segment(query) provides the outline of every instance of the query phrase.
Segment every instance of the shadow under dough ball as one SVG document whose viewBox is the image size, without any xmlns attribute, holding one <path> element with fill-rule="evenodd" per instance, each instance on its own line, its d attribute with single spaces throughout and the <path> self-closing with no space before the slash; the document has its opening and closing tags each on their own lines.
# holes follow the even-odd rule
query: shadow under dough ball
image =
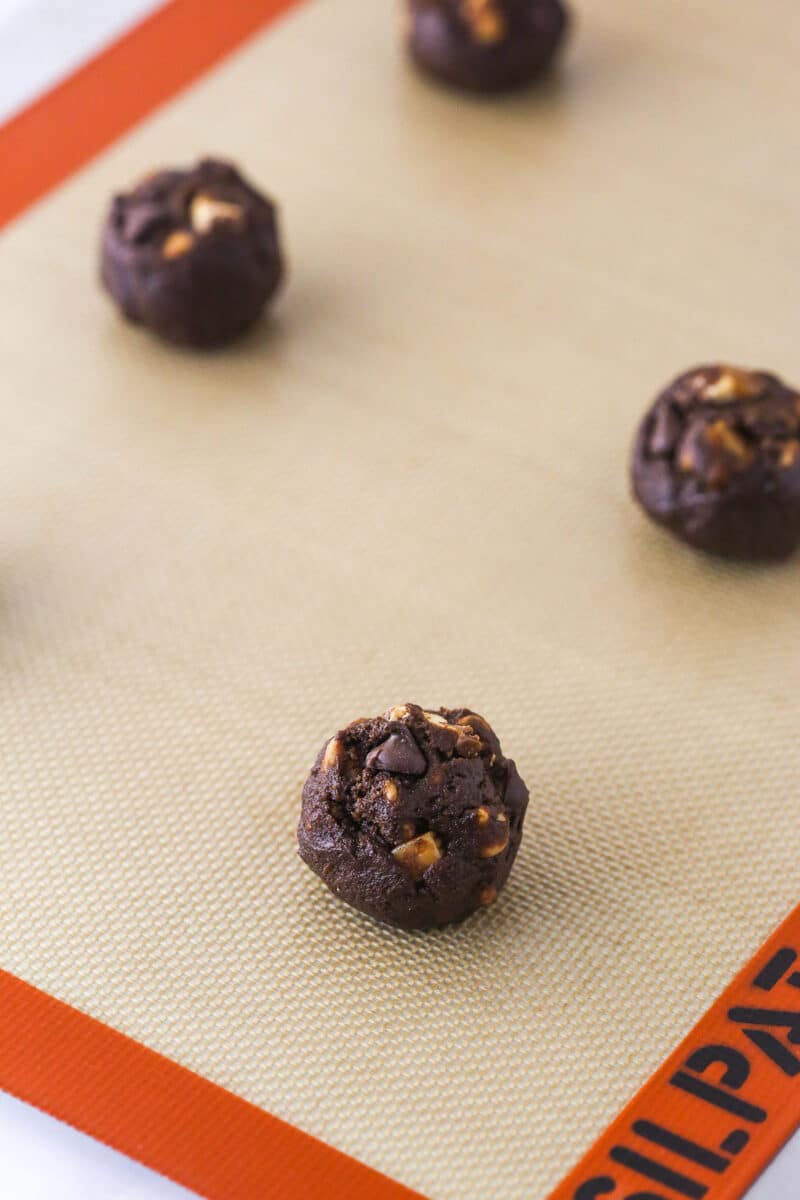
<svg viewBox="0 0 800 1200">
<path fill-rule="evenodd" d="M 255 323 L 284 276 L 275 209 L 271 201 L 250 186 L 232 165 L 207 158 L 188 170 L 166 170 L 150 176 L 128 192 L 114 196 L 102 235 L 101 274 L 103 283 L 129 321 L 142 324 L 166 340 L 202 348 L 218 346 L 236 338 Z"/>
<path fill-rule="evenodd" d="M 544 73 L 551 63 L 564 38 L 568 23 L 567 11 L 559 0 L 403 0 L 407 7 L 406 24 L 408 48 L 412 57 L 424 70 L 451 85 L 474 92 L 500 92 L 518 88 L 532 82 Z"/>
<path fill-rule="evenodd" d="M 650 517 L 689 544 L 710 553 L 743 560 L 772 560 L 785 558 L 800 545 L 800 395 L 772 374 L 717 365 L 701 367 L 680 376 L 660 394 L 640 425 L 633 452 L 632 480 L 635 496 Z"/>
<path fill-rule="evenodd" d="M 355 720 L 321 749 L 304 789 L 298 836 L 300 855 L 340 899 L 375 918 L 408 929 L 422 929 L 458 921 L 495 900 L 510 871 L 520 843 L 529 794 L 512 761 L 503 757 L 496 735 L 484 719 L 467 709 L 441 709 L 434 713 L 408 703 L 375 718 Z"/>
</svg>

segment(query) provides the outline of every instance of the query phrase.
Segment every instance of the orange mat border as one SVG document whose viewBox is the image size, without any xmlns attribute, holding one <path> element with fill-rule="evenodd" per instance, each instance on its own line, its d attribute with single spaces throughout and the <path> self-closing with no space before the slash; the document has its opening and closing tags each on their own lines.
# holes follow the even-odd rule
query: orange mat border
<svg viewBox="0 0 800 1200">
<path fill-rule="evenodd" d="M 0 228 L 95 156 L 151 111 L 200 76 L 259 29 L 301 1 L 292 0 L 171 0 L 38 100 L 0 127 L 0 161 L 3 171 L 3 186 L 0 190 Z"/>
<path fill-rule="evenodd" d="M 133 1040 L 5 972 L 0 972 L 0 1087 L 211 1200 L 246 1200 L 323 1197 L 327 1200 L 418 1200 L 419 1195 Z"/>
<path fill-rule="evenodd" d="M 0 970 L 0 1087 L 212 1200 L 253 1200 L 257 1197 L 324 1197 L 328 1200 L 413 1200 L 415 1193 L 132 1040 Z M 753 981 L 779 953 L 800 959 L 800 908 L 794 912 L 552 1196 L 554 1200 L 665 1200 L 695 1192 L 701 1200 L 738 1200 L 800 1124 L 800 1078 L 784 1073 L 794 1054 L 781 1026 L 767 1026 L 769 998 Z M 0 129 L 0 160 L 4 167 L 4 187 L 0 191 L 0 227 L 4 226 L 154 109 L 201 75 L 260 28 L 301 0 L 230 0 L 215 4 L 197 0 L 172 0 Z M 800 1015 L 783 996 L 784 1016 L 794 1018 L 800 1043 Z M 796 972 L 793 1000 L 800 1006 L 800 972 Z M 775 980 L 774 987 L 786 993 L 786 980 Z"/>
<path fill-rule="evenodd" d="M 739 1200 L 800 1126 L 800 906 L 790 915 L 684 1041 L 618 1117 L 585 1158 L 552 1195 L 550 1200 L 729 1200 Z M 635 1045 L 636 1031 L 631 1029 L 631 1041 Z"/>
<path fill-rule="evenodd" d="M 0 1087 L 212 1200 L 254 1200 L 258 1197 L 323 1197 L 333 1200 L 412 1200 L 416 1193 L 6 973 L 0 972 Z M 0 227 L 7 224 L 162 103 L 196 79 L 263 26 L 297 4 L 300 0 L 171 0 L 49 92 L 0 128 L 0 159 L 5 183 L 0 191 Z"/>
</svg>

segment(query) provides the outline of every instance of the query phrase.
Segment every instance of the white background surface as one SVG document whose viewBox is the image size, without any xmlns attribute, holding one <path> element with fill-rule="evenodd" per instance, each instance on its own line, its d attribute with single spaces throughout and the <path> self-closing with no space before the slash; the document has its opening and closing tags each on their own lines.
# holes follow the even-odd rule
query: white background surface
<svg viewBox="0 0 800 1200">
<path fill-rule="evenodd" d="M 66 76 L 81 63 L 161 4 L 164 0 L 0 0 L 0 123 Z"/>
<path fill-rule="evenodd" d="M 800 1193 L 800 1132 L 788 1144 L 783 1151 L 748 1193 L 747 1200 L 796 1200 Z"/>
<path fill-rule="evenodd" d="M 0 1092 L 0 1196 L 15 1200 L 186 1200 L 190 1193 L 89 1138 Z M 161 4 L 162 0 L 0 0 L 0 122 L 8 118 Z M 796 1200 L 800 1195 L 800 1137 L 799 1133 L 751 1190 L 746 1200 Z"/>
<path fill-rule="evenodd" d="M 0 1091 L 0 1195 L 5 1200 L 196 1200 L 193 1194 L 118 1153 L 5 1094 Z"/>
<path fill-rule="evenodd" d="M 26 1105 L 0 1092 L 0 1195 L 6 1200 L 192 1200 L 193 1194 L 121 1155 Z M 800 1132 L 748 1193 L 747 1200 L 796 1200 L 800 1194 Z"/>
</svg>

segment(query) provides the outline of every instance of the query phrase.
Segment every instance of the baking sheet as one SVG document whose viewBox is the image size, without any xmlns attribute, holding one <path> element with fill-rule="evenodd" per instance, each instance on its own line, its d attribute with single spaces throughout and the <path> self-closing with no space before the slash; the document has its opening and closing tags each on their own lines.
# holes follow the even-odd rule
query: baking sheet
<svg viewBox="0 0 800 1200">
<path fill-rule="evenodd" d="M 465 103 L 414 78 L 397 54 L 392 6 L 311 0 L 129 136 L 5 233 L 0 250 L 4 427 L 0 527 L 0 965 L 438 1200 L 543 1198 L 787 911 L 800 892 L 797 563 L 766 570 L 721 566 L 692 555 L 647 525 L 626 497 L 627 446 L 642 408 L 673 372 L 715 357 L 770 367 L 800 381 L 796 347 L 798 9 L 794 6 L 588 0 L 561 81 L 507 103 Z M 384 930 L 338 905 L 294 856 L 298 792 L 319 743 L 347 720 L 403 700 L 474 706 L 489 716 L 533 791 L 526 836 L 511 883 L 494 909 L 459 928 L 421 937 Z M 96 230 L 109 192 L 148 170 L 206 152 L 227 153 L 281 200 L 292 277 L 270 327 L 227 354 L 198 358 L 163 347 L 118 322 L 94 283 Z"/>
</svg>

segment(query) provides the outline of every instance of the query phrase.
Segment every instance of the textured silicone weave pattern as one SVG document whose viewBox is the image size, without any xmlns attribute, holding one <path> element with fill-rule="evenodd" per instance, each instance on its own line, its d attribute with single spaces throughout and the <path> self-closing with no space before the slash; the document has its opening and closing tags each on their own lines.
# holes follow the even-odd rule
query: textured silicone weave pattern
<svg viewBox="0 0 800 1200">
<path fill-rule="evenodd" d="M 716 566 L 674 545 L 644 522 L 625 495 L 628 443 L 642 407 L 673 372 L 712 356 L 772 367 L 797 382 L 797 156 L 797 5 L 701 0 L 675 21 L 673 0 L 588 1 L 565 84 L 503 105 L 463 103 L 416 80 L 396 56 L 389 6 L 334 0 L 305 6 L 141 128 L 5 234 L 0 257 L 0 493 L 0 965 L 439 1200 L 542 1200 L 800 895 L 799 563 L 765 571 Z M 512 880 L 496 908 L 458 929 L 417 937 L 382 929 L 339 906 L 295 857 L 298 790 L 321 740 L 349 719 L 406 699 L 485 710 L 532 789 L 527 832 Z M 282 200 L 293 279 L 271 330 L 224 355 L 198 358 L 168 350 L 117 322 L 93 282 L 96 229 L 109 191 L 148 169 L 206 151 L 228 153 Z"/>
</svg>

